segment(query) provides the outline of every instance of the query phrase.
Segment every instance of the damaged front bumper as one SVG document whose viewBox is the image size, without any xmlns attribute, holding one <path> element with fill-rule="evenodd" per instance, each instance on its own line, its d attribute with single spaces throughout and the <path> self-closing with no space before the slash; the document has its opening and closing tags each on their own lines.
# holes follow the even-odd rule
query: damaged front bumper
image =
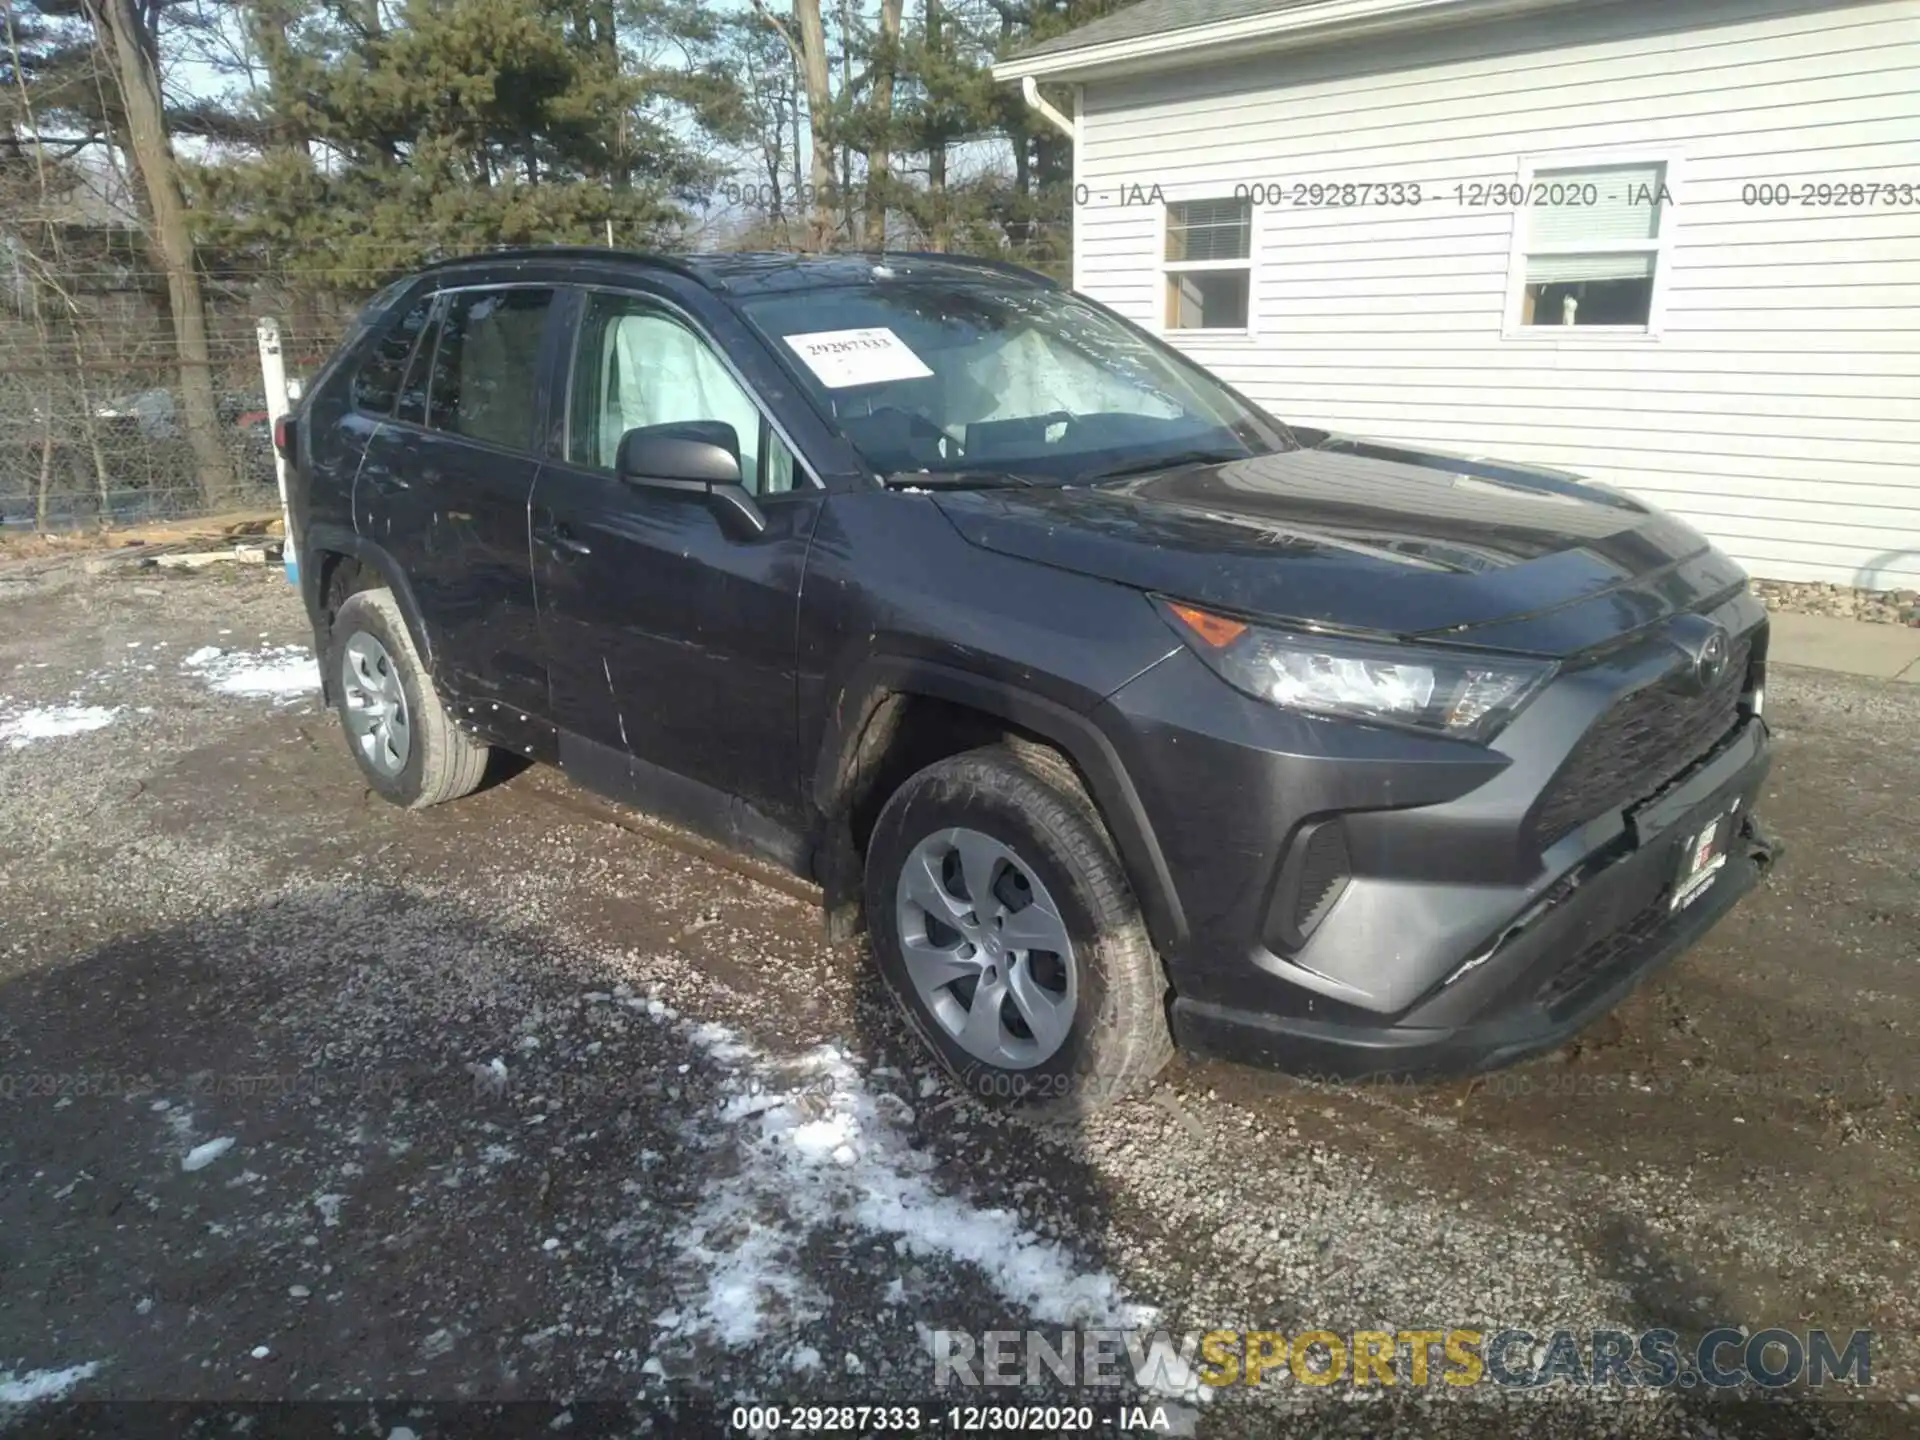
<svg viewBox="0 0 1920 1440">
<path fill-rule="evenodd" d="M 1397 1016 L 1377 1024 L 1248 1011 L 1199 1000 L 1175 999 L 1173 1017 L 1177 1038 L 1196 1052 L 1332 1079 L 1433 1078 L 1482 1072 L 1555 1048 L 1613 1008 L 1657 970 L 1692 946 L 1769 872 L 1784 851 L 1752 809 L 1770 760 L 1762 722 L 1754 719 L 1752 733 L 1686 783 L 1643 808 L 1620 841 L 1559 882 L 1428 994 Z M 1691 899 L 1674 908 L 1683 850 L 1714 817 L 1731 815 L 1725 864 Z"/>
</svg>

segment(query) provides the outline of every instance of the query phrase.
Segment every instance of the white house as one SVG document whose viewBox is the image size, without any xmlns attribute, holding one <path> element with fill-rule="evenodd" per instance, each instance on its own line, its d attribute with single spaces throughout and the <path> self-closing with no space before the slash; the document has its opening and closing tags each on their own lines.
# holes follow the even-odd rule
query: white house
<svg viewBox="0 0 1920 1440">
<path fill-rule="evenodd" d="M 998 65 L 1075 142 L 1075 287 L 1167 338 L 1286 419 L 1358 434 L 1556 465 L 1631 489 L 1688 518 L 1761 577 L 1920 590 L 1920 0 L 1661 0 L 1145 0 Z"/>
</svg>

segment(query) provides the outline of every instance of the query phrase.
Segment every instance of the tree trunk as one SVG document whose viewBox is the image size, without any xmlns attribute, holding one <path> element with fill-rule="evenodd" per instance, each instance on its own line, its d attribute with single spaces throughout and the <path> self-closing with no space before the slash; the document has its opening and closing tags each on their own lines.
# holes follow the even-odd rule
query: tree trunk
<svg viewBox="0 0 1920 1440">
<path fill-rule="evenodd" d="M 843 129 L 838 150 L 839 199 L 843 208 L 836 221 L 845 231 L 856 249 L 862 246 L 862 214 L 853 194 L 852 149 Z M 854 94 L 853 57 L 853 21 L 850 0 L 838 0 L 841 37 L 841 94 L 843 103 L 851 105 Z"/>
<path fill-rule="evenodd" d="M 102 516 L 107 516 L 111 508 L 111 481 L 109 468 L 106 463 L 94 414 L 95 402 L 85 355 L 84 340 L 76 323 L 73 327 L 76 381 L 79 392 L 81 423 L 92 465 Z"/>
<path fill-rule="evenodd" d="M 122 96 L 135 163 L 146 195 L 166 274 L 177 351 L 181 399 L 202 503 L 214 510 L 231 498 L 234 484 L 220 433 L 211 366 L 204 297 L 195 265 L 195 254 L 176 163 L 165 124 L 158 74 L 145 43 L 145 32 L 133 0 L 96 0 L 91 11 L 101 45 L 106 50 Z"/>
<path fill-rule="evenodd" d="M 762 162 L 767 178 L 770 219 L 784 226 L 786 217 L 785 186 L 782 170 L 784 157 L 778 131 L 784 127 L 785 117 L 777 113 L 773 116 L 771 140 L 763 136 L 760 145 Z"/>
<path fill-rule="evenodd" d="M 49 496 L 55 440 L 54 419 L 54 390 L 50 385 L 46 388 L 35 509 L 35 527 L 37 532 L 45 534 L 48 530 L 49 508 Z"/>
<path fill-rule="evenodd" d="M 800 118 L 801 109 L 799 101 L 800 77 L 796 66 L 795 87 L 790 115 L 792 134 L 792 155 L 793 163 L 791 193 L 793 197 L 795 213 L 804 215 L 807 208 L 804 191 L 801 160 L 803 142 Z"/>
<path fill-rule="evenodd" d="M 820 0 L 794 0 L 794 13 L 799 33 L 801 66 L 809 113 L 811 208 L 817 243 L 823 245 L 832 228 L 830 201 L 834 189 L 830 70 Z"/>
<path fill-rule="evenodd" d="M 929 213 L 933 222 L 929 243 L 934 251 L 944 251 L 947 246 L 947 143 L 944 129 L 935 129 L 928 142 Z M 926 42 L 930 52 L 937 52 L 942 40 L 943 5 L 940 0 L 925 0 L 925 20 Z"/>
<path fill-rule="evenodd" d="M 891 162 L 889 136 L 892 115 L 898 42 L 901 28 L 904 0 L 882 0 L 878 45 L 873 69 L 872 96 L 875 136 L 867 153 L 867 191 L 865 203 L 865 230 L 869 242 L 884 250 L 886 243 L 887 194 Z"/>
</svg>

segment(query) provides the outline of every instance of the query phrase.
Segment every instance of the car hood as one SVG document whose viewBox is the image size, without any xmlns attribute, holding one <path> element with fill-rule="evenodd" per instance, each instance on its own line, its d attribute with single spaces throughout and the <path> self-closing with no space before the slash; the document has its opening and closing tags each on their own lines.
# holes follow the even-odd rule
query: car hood
<svg viewBox="0 0 1920 1440">
<path fill-rule="evenodd" d="M 1630 497 L 1558 471 L 1332 436 L 1320 445 L 1222 464 L 1184 466 L 1136 479 L 1091 485 L 946 492 L 934 499 L 966 538 L 981 547 L 1197 603 L 1286 622 L 1407 636 L 1445 633 L 1517 650 L 1565 656 L 1741 586 L 1745 574 L 1689 526 Z"/>
</svg>

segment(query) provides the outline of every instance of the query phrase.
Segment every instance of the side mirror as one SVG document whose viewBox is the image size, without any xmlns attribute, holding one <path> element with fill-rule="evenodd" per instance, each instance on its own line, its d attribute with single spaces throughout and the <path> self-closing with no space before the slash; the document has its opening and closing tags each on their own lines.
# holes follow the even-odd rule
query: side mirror
<svg viewBox="0 0 1920 1440">
<path fill-rule="evenodd" d="M 718 421 L 686 421 L 634 428 L 621 437 L 615 465 L 620 479 L 631 486 L 703 496 L 724 527 L 740 538 L 751 539 L 767 530 L 766 518 L 743 484 L 737 433 L 730 423 Z"/>
<path fill-rule="evenodd" d="M 621 480 L 640 486 L 665 484 L 669 488 L 700 487 L 716 484 L 741 484 L 738 438 L 732 424 L 714 421 L 691 421 L 632 428 L 623 434 L 618 448 L 616 467 Z"/>
</svg>

